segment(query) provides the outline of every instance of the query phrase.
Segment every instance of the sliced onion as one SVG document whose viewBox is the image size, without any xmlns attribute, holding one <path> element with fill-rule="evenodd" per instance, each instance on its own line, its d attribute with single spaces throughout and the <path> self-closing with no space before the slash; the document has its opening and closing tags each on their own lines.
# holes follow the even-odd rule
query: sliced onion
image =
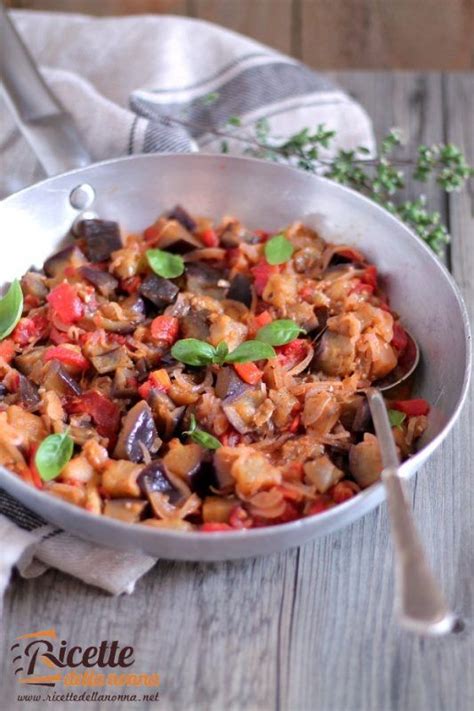
<svg viewBox="0 0 474 711">
<path fill-rule="evenodd" d="M 291 370 L 287 371 L 287 375 L 293 376 L 299 374 L 307 368 L 311 362 L 314 356 L 314 348 L 308 342 L 308 352 L 304 359 L 294 366 Z"/>
<path fill-rule="evenodd" d="M 277 518 L 282 515 L 286 507 L 286 502 L 281 492 L 278 489 L 274 488 L 266 492 L 260 492 L 251 497 L 249 501 L 251 515 L 262 518 L 272 519 Z"/>
<path fill-rule="evenodd" d="M 209 248 L 196 249 L 192 251 L 187 254 L 183 255 L 183 260 L 186 262 L 191 262 L 205 260 L 216 260 L 221 261 L 225 258 L 226 250 L 222 248 L 214 247 L 207 247 Z"/>
</svg>

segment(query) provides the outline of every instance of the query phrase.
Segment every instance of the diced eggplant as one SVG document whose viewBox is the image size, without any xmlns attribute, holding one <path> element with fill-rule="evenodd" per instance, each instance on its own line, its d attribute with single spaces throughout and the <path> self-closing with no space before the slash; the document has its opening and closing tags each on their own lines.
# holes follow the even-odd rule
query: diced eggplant
<svg viewBox="0 0 474 711">
<path fill-rule="evenodd" d="M 359 404 L 352 424 L 352 431 L 360 433 L 365 432 L 369 430 L 372 424 L 372 420 L 369 406 L 366 398 L 364 396 Z"/>
<path fill-rule="evenodd" d="M 78 270 L 81 276 L 94 286 L 99 292 L 99 293 L 108 298 L 112 295 L 117 288 L 119 283 L 117 279 L 112 274 L 90 266 L 83 266 Z"/>
<path fill-rule="evenodd" d="M 77 245 L 73 244 L 66 247 L 50 257 L 44 262 L 44 271 L 48 277 L 56 277 L 63 273 L 66 267 L 74 263 L 74 265 L 83 264 L 86 260 L 84 255 Z"/>
<path fill-rule="evenodd" d="M 112 391 L 113 397 L 122 398 L 129 398 L 136 394 L 137 388 L 136 380 L 137 374 L 134 369 L 120 366 L 115 370 L 115 372 Z M 143 379 L 144 381 L 146 378 L 146 374 Z"/>
<path fill-rule="evenodd" d="M 122 499 L 110 499 L 105 501 L 103 515 L 128 523 L 137 523 L 141 518 L 143 511 L 148 505 L 147 501 L 124 498 Z"/>
<path fill-rule="evenodd" d="M 160 233 L 159 244 L 160 249 L 164 249 L 174 253 L 185 254 L 198 248 L 202 248 L 202 243 L 176 220 L 169 220 Z"/>
<path fill-rule="evenodd" d="M 190 293 L 207 296 L 219 300 L 223 299 L 225 295 L 225 287 L 221 287 L 217 286 L 218 282 L 226 276 L 223 270 L 218 270 L 211 267 L 206 263 L 202 262 L 191 262 L 187 264 L 186 273 L 186 288 Z"/>
<path fill-rule="evenodd" d="M 191 490 L 201 498 L 203 498 L 211 493 L 212 489 L 219 489 L 219 484 L 214 466 L 211 458 L 207 457 L 202 461 L 200 465 L 189 477 L 189 482 Z"/>
<path fill-rule="evenodd" d="M 119 303 L 121 308 L 127 313 L 140 316 L 144 316 L 146 311 L 145 303 L 139 294 L 132 294 Z"/>
<path fill-rule="evenodd" d="M 223 401 L 223 410 L 229 422 L 242 435 L 255 429 L 255 422 L 254 418 L 259 408 L 263 403 L 266 396 L 262 391 L 251 388 L 247 388 L 243 393 L 238 396 L 229 398 Z"/>
<path fill-rule="evenodd" d="M 205 452 L 201 446 L 193 442 L 183 444 L 176 440 L 162 459 L 167 471 L 186 481 L 198 470 L 202 462 Z"/>
<path fill-rule="evenodd" d="M 154 460 L 143 468 L 138 477 L 137 482 L 143 495 L 148 497 L 154 493 L 158 493 L 167 495 L 171 504 L 175 504 L 182 500 L 183 496 L 182 492 L 177 487 L 170 479 L 162 460 Z"/>
<path fill-rule="evenodd" d="M 2 383 L 0 383 L 0 398 L 3 398 L 10 393 L 7 387 Z"/>
<path fill-rule="evenodd" d="M 88 219 L 80 222 L 79 227 L 79 234 L 86 240 L 88 255 L 91 262 L 101 262 L 110 259 L 111 253 L 123 247 L 120 235 L 118 223 L 112 221 L 108 221 L 97 219 Z"/>
<path fill-rule="evenodd" d="M 185 316 L 179 319 L 180 329 L 183 338 L 194 338 L 200 340 L 208 340 L 210 329 L 207 318 L 209 314 L 209 312 L 205 310 L 199 311 L 190 310 Z"/>
<path fill-rule="evenodd" d="M 380 450 L 377 438 L 370 433 L 366 433 L 362 442 L 351 446 L 349 453 L 349 463 L 350 471 L 357 484 L 362 488 L 366 488 L 379 480 L 383 467 Z"/>
<path fill-rule="evenodd" d="M 222 400 L 226 399 L 226 403 L 230 403 L 235 398 L 241 395 L 248 387 L 237 374 L 234 368 L 230 366 L 225 366 L 220 368 L 217 377 L 215 387 L 215 394 Z"/>
<path fill-rule="evenodd" d="M 40 398 L 37 387 L 33 382 L 23 375 L 19 375 L 19 383 L 18 390 L 19 400 L 24 408 L 25 409 L 30 412 L 37 410 L 40 404 Z"/>
<path fill-rule="evenodd" d="M 127 459 L 136 463 L 143 461 L 144 457 L 144 449 L 154 454 L 161 444 L 158 437 L 151 410 L 147 403 L 142 400 L 135 405 L 127 414 L 123 420 L 121 429 L 113 456 L 118 459 Z"/>
<path fill-rule="evenodd" d="M 150 405 L 152 409 L 159 436 L 166 441 L 172 437 L 185 412 L 185 406 L 175 407 L 174 403 L 166 394 L 156 390 L 152 390 L 150 397 Z"/>
<path fill-rule="evenodd" d="M 117 346 L 117 347 L 104 353 L 96 355 L 91 357 L 92 364 L 99 374 L 103 374 L 113 372 L 120 367 L 128 367 L 132 365 L 131 361 L 124 346 Z"/>
<path fill-rule="evenodd" d="M 28 271 L 21 279 L 21 283 L 22 291 L 24 296 L 33 296 L 43 301 L 46 297 L 48 293 L 48 290 L 45 284 L 45 277 L 40 273 L 32 271 Z"/>
<path fill-rule="evenodd" d="M 250 308 L 252 300 L 252 280 L 247 275 L 241 274 L 237 274 L 233 279 L 227 294 L 227 299 L 232 299 L 242 303 L 249 308 Z"/>
<path fill-rule="evenodd" d="M 35 382 L 39 384 L 42 374 L 42 370 L 44 362 L 43 359 L 46 348 L 44 347 L 34 347 L 27 353 L 17 355 L 14 362 L 15 366 L 20 372 L 29 377 Z"/>
<path fill-rule="evenodd" d="M 59 396 L 76 396 L 81 394 L 81 389 L 78 383 L 72 378 L 58 360 L 52 360 L 46 364 L 45 373 L 43 384 L 47 390 L 54 390 Z"/>
<path fill-rule="evenodd" d="M 165 279 L 154 274 L 149 274 L 144 280 L 140 287 L 140 292 L 144 297 L 150 301 L 159 309 L 163 309 L 174 302 L 179 292 L 179 287 L 168 279 Z"/>
<path fill-rule="evenodd" d="M 167 218 L 177 220 L 184 228 L 191 232 L 195 230 L 197 226 L 196 222 L 186 210 L 179 205 L 176 205 L 172 211 L 168 213 Z"/>
</svg>

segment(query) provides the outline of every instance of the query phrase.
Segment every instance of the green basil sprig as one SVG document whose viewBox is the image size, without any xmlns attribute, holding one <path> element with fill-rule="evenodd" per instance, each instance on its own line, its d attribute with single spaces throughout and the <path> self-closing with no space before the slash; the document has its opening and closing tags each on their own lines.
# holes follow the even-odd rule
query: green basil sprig
<svg viewBox="0 0 474 711">
<path fill-rule="evenodd" d="M 190 338 L 178 340 L 173 346 L 171 350 L 171 355 L 177 360 L 191 366 L 204 366 L 210 364 L 237 363 L 241 363 L 273 358 L 276 356 L 274 349 L 269 344 L 254 340 L 244 342 L 231 352 L 229 352 L 226 342 L 220 342 L 216 348 L 209 343 L 196 339 Z"/>
<path fill-rule="evenodd" d="M 278 265 L 287 262 L 291 257 L 294 251 L 294 248 L 290 241 L 282 234 L 278 234 L 267 241 L 264 248 L 265 256 L 268 263 L 272 265 Z"/>
<path fill-rule="evenodd" d="M 35 464 L 41 478 L 45 481 L 49 481 L 55 479 L 61 472 L 71 458 L 73 453 L 74 443 L 73 439 L 66 433 L 59 433 L 47 436 L 41 443 L 36 452 L 35 459 Z"/>
<path fill-rule="evenodd" d="M 164 278 L 175 278 L 181 276 L 183 273 L 185 268 L 183 259 L 181 256 L 158 249 L 151 249 L 146 251 L 146 256 L 151 269 L 158 275 Z"/>
<path fill-rule="evenodd" d="M 8 336 L 14 329 L 21 317 L 23 306 L 23 295 L 20 283 L 16 278 L 11 284 L 4 297 L 0 299 L 0 341 Z"/>
<path fill-rule="evenodd" d="M 207 449 L 216 450 L 222 446 L 220 441 L 212 435 L 205 431 L 197 427 L 196 419 L 194 415 L 191 415 L 190 422 L 190 429 L 182 433 L 189 436 L 194 442 Z"/>
<path fill-rule="evenodd" d="M 272 346 L 277 346 L 284 345 L 296 339 L 300 333 L 306 334 L 306 331 L 293 321 L 289 319 L 280 319 L 267 324 L 258 330 L 255 337 L 257 340 L 268 344 Z"/>
<path fill-rule="evenodd" d="M 388 409 L 388 413 L 389 421 L 391 426 L 400 428 L 402 424 L 406 418 L 406 414 L 400 411 L 393 409 Z"/>
</svg>

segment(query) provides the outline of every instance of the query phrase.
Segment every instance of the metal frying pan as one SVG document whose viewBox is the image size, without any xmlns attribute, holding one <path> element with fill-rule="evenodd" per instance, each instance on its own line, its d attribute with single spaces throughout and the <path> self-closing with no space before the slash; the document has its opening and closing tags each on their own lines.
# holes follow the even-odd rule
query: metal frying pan
<svg viewBox="0 0 474 711">
<path fill-rule="evenodd" d="M 458 416 L 466 394 L 470 369 L 469 326 L 465 307 L 450 274 L 426 246 L 392 215 L 358 194 L 329 181 L 291 168 L 244 158 L 214 155 L 140 155 L 107 161 L 87 167 L 88 157 L 67 114 L 46 88 L 5 15 L 3 38 L 5 87 L 16 110 L 19 124 L 49 175 L 68 170 L 7 198 L 0 206 L 0 231 L 7 246 L 0 267 L 0 284 L 10 281 L 33 265 L 38 266 L 67 239 L 67 234 L 83 208 L 91 208 L 103 218 L 118 220 L 124 232 L 141 230 L 152 222 L 160 212 L 179 202 L 192 212 L 217 218 L 225 214 L 235 214 L 252 228 L 274 229 L 300 218 L 330 240 L 350 242 L 376 263 L 385 280 L 391 302 L 419 343 L 425 360 L 420 366 L 417 392 L 433 404 L 429 426 L 419 452 L 400 467 L 407 478 L 421 466 L 447 435 Z M 158 557 L 193 560 L 224 560 L 275 552 L 349 525 L 379 504 L 384 498 L 382 484 L 375 484 L 351 500 L 317 516 L 277 526 L 227 534 L 185 533 L 126 524 L 94 515 L 31 488 L 10 471 L 0 467 L 1 486 L 35 512 L 72 533 L 95 542 L 117 548 L 143 551 Z M 91 186 L 96 196 L 92 205 L 88 205 L 89 190 L 76 190 L 81 185 Z"/>
</svg>

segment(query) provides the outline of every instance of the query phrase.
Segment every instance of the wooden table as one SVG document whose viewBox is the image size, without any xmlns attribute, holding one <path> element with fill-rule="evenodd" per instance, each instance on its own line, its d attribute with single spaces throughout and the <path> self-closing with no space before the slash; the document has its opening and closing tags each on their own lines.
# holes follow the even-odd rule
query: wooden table
<svg viewBox="0 0 474 711">
<path fill-rule="evenodd" d="M 160 703 L 147 705 L 51 704 L 51 708 L 98 711 L 160 708 L 164 711 L 273 711 L 466 711 L 474 705 L 474 648 L 472 632 L 474 509 L 472 477 L 474 456 L 472 396 L 453 432 L 410 485 L 414 510 L 433 564 L 451 602 L 468 620 L 465 632 L 442 640 L 419 639 L 400 630 L 393 613 L 392 556 L 385 505 L 349 528 L 317 542 L 271 557 L 224 564 L 189 564 L 162 562 L 137 584 L 135 595 L 113 598 L 54 571 L 32 581 L 15 579 L 6 597 L 2 638 L 4 690 L 0 708 L 14 710 L 16 691 L 7 653 L 12 639 L 22 632 L 55 627 L 60 635 L 79 644 L 108 639 L 135 646 L 138 669 L 159 671 L 162 680 Z M 410 144 L 450 140 L 461 146 L 474 160 L 474 79 L 468 75 L 370 73 L 337 73 L 333 77 L 358 98 L 373 117 L 378 135 L 395 125 L 405 129 Z M 472 312 L 474 305 L 474 247 L 473 192 L 433 200 L 448 221 L 454 238 L 446 258 Z M 23 708 L 50 708 L 49 704 L 25 704 Z"/>
</svg>

